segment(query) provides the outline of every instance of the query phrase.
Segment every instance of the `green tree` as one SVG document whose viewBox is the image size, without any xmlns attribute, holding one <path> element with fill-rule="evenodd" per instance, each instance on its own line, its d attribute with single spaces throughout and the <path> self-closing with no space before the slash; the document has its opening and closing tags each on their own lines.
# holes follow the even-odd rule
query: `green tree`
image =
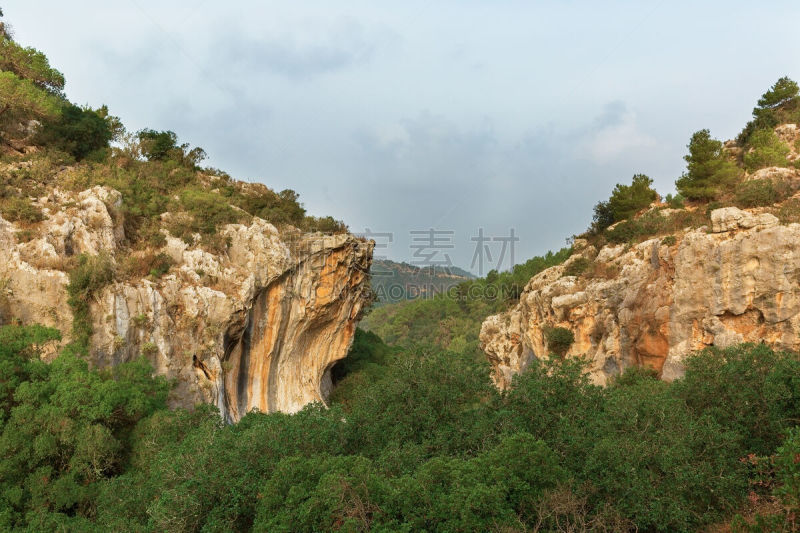
<svg viewBox="0 0 800 533">
<path fill-rule="evenodd" d="M 20 120 L 53 118 L 57 116 L 61 108 L 62 100 L 41 89 L 29 80 L 23 79 L 11 72 L 0 72 L 0 118 L 3 122 L 0 127 L 12 120 Z"/>
<path fill-rule="evenodd" d="M 102 480 L 119 472 L 124 464 L 127 434 L 137 421 L 155 410 L 166 408 L 167 383 L 163 378 L 152 379 L 152 368 L 141 362 L 124 364 L 109 372 L 89 370 L 87 362 L 70 355 L 62 355 L 49 364 L 39 361 L 39 345 L 58 338 L 58 331 L 37 326 L 21 327 L 7 326 L 0 329 L 0 365 L 3 369 L 3 419 L 0 428 L 0 528 L 9 530 L 27 523 L 34 530 L 40 530 L 46 524 L 71 524 L 75 530 L 86 530 L 90 524 L 81 521 L 93 516 L 95 502 Z"/>
<path fill-rule="evenodd" d="M 737 138 L 738 142 L 742 145 L 749 144 L 751 136 L 757 131 L 764 129 L 771 129 L 783 121 L 795 122 L 797 118 L 793 119 L 787 114 L 797 108 L 798 100 L 798 84 L 787 77 L 782 77 L 766 92 L 762 95 L 752 113 L 754 119 L 749 121 Z"/>
<path fill-rule="evenodd" d="M 593 219 L 591 229 L 594 233 L 599 233 L 615 223 L 613 211 L 608 201 L 601 201 L 594 206 Z"/>
<path fill-rule="evenodd" d="M 786 430 L 800 421 L 800 359 L 797 354 L 773 351 L 765 345 L 749 345 L 745 344 L 724 349 L 708 349 L 691 356 L 686 360 L 686 373 L 683 379 L 674 384 L 675 394 L 700 416 L 709 416 L 721 425 L 734 430 L 738 436 L 738 444 L 741 455 L 752 453 L 760 455 L 768 455 L 774 451 Z"/>
<path fill-rule="evenodd" d="M 681 195 L 689 199 L 698 200 L 710 200 L 718 196 L 724 187 L 731 185 L 740 176 L 740 170 L 735 164 L 727 158 L 721 141 L 711 138 L 708 128 L 694 133 L 688 146 L 690 152 L 684 158 L 687 163 L 687 171 L 676 182 L 676 188 Z"/>
<path fill-rule="evenodd" d="M 40 144 L 54 147 L 70 154 L 79 161 L 108 147 L 113 135 L 109 127 L 108 121 L 100 115 L 100 113 L 89 108 L 82 108 L 68 102 L 63 108 L 58 119 L 46 121 L 34 140 Z"/>
<path fill-rule="evenodd" d="M 648 206 L 658 198 L 656 191 L 651 187 L 653 183 L 652 179 L 643 174 L 635 174 L 632 179 L 631 185 L 627 185 L 617 184 L 613 191 L 609 201 L 609 206 L 612 212 L 615 221 L 618 221 L 629 218 L 642 209 Z"/>
<path fill-rule="evenodd" d="M 788 145 L 780 140 L 772 129 L 763 129 L 755 131 L 751 136 L 748 143 L 750 147 L 743 155 L 743 160 L 746 168 L 751 171 L 771 166 L 787 166 L 787 159 L 786 158 L 790 151 Z"/>
<path fill-rule="evenodd" d="M 11 135 L 9 125 L 22 123 L 32 120 L 54 119 L 59 115 L 63 99 L 61 92 L 64 86 L 64 77 L 60 72 L 52 68 L 44 54 L 32 48 L 21 47 L 7 36 L 4 28 L 0 28 L 0 134 L 7 138 Z"/>
<path fill-rule="evenodd" d="M 630 218 L 639 211 L 647 207 L 658 198 L 658 194 L 652 187 L 653 180 L 643 174 L 635 174 L 630 185 L 616 184 L 608 201 L 598 203 L 594 208 L 594 213 L 592 229 L 595 233 L 603 230 L 614 223 Z"/>
<path fill-rule="evenodd" d="M 65 85 L 65 80 L 62 73 L 50 66 L 48 59 L 42 52 L 30 47 L 23 47 L 10 39 L 0 37 L 0 70 L 13 73 L 22 79 L 29 80 L 38 87 L 56 95 L 60 95 Z"/>
<path fill-rule="evenodd" d="M 789 78 L 785 76 L 779 79 L 768 91 L 764 93 L 758 101 L 758 109 L 773 109 L 787 104 L 793 101 L 797 98 L 799 90 L 797 83 Z"/>
<path fill-rule="evenodd" d="M 150 129 L 143 129 L 137 134 L 143 155 L 150 161 L 161 161 L 169 158 L 177 148 L 177 135 L 171 131 L 157 131 Z"/>
</svg>

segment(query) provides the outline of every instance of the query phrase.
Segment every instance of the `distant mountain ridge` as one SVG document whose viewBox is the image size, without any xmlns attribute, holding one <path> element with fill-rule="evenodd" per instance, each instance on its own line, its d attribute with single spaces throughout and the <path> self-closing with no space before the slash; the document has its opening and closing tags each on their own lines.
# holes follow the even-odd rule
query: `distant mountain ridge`
<svg viewBox="0 0 800 533">
<path fill-rule="evenodd" d="M 428 297 L 446 292 L 449 288 L 468 280 L 475 279 L 474 275 L 458 267 L 433 265 L 427 266 L 418 266 L 403 262 L 397 262 L 386 259 L 375 259 L 372 264 L 371 271 L 372 287 L 377 297 L 377 305 L 416 299 L 422 297 Z"/>
</svg>

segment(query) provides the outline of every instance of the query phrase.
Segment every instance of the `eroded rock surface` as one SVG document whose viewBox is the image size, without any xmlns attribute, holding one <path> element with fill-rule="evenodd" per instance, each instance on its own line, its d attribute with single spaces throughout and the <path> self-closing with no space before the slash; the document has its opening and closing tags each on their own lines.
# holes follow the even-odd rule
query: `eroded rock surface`
<svg viewBox="0 0 800 533">
<path fill-rule="evenodd" d="M 313 400 L 325 402 L 330 384 L 330 367 L 346 355 L 353 338 L 356 322 L 368 293 L 368 276 L 373 244 L 350 235 L 292 234 L 291 239 L 283 237 L 274 226 L 256 217 L 249 225 L 229 224 L 220 231 L 229 243 L 226 252 L 212 253 L 166 234 L 166 245 L 156 251 L 170 256 L 174 264 L 166 275 L 115 281 L 94 295 L 90 305 L 93 329 L 90 352 L 90 362 L 99 367 L 111 366 L 145 355 L 157 373 L 176 380 L 172 403 L 189 407 L 200 401 L 216 403 L 227 420 L 234 422 L 250 410 L 295 412 Z M 117 265 L 130 253 L 119 246 L 124 238 L 120 193 L 107 187 L 97 187 L 77 194 L 55 190 L 37 201 L 47 217 L 31 231 L 0 218 L 0 317 L 3 322 L 39 323 L 60 328 L 68 343 L 73 319 L 65 288 L 70 281 L 64 264 L 79 254 L 108 254 Z"/>
<path fill-rule="evenodd" d="M 728 207 L 711 212 L 712 228 L 686 229 L 672 241 L 660 237 L 632 246 L 607 246 L 598 251 L 586 245 L 565 263 L 541 272 L 528 283 L 517 306 L 507 312 L 487 318 L 480 333 L 482 347 L 492 365 L 496 384 L 503 388 L 535 358 L 549 357 L 544 334 L 547 327 L 569 328 L 576 337 L 566 356 L 589 358 L 592 379 L 601 385 L 628 366 L 637 365 L 654 369 L 666 381 L 682 376 L 685 355 L 711 345 L 723 347 L 742 342 L 765 342 L 777 348 L 800 350 L 800 224 L 780 225 L 772 214 L 745 211 Z M 565 268 L 581 256 L 592 261 L 588 276 L 564 276 Z"/>
</svg>

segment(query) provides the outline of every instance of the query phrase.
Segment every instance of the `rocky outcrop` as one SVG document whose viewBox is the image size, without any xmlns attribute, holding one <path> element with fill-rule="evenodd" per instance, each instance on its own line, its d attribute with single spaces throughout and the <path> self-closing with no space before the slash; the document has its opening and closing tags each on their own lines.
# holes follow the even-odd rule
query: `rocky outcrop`
<svg viewBox="0 0 800 533">
<path fill-rule="evenodd" d="M 765 342 L 779 349 L 800 350 L 800 224 L 780 225 L 776 216 L 728 207 L 711 212 L 712 228 L 687 229 L 671 238 L 658 237 L 630 247 L 625 245 L 607 246 L 598 251 L 582 242 L 576 242 L 576 253 L 564 264 L 543 271 L 528 283 L 517 306 L 507 312 L 487 318 L 480 332 L 481 345 L 493 367 L 496 385 L 507 388 L 515 374 L 523 370 L 533 359 L 549 357 L 544 333 L 549 326 L 569 328 L 576 339 L 565 356 L 588 358 L 592 379 L 601 385 L 627 367 L 637 365 L 654 369 L 666 381 L 682 376 L 685 355 L 708 346 L 723 347 L 742 342 Z M 563 275 L 571 263 L 589 260 L 589 268 L 580 276 Z"/>
<path fill-rule="evenodd" d="M 330 387 L 330 368 L 349 350 L 358 317 L 368 293 L 368 276 L 373 244 L 347 234 L 336 235 L 281 233 L 272 225 L 255 217 L 249 225 L 229 224 L 220 231 L 228 248 L 216 253 L 165 234 L 166 244 L 161 249 L 134 253 L 120 246 L 124 238 L 120 193 L 104 186 L 74 194 L 56 189 L 37 201 L 46 216 L 33 231 L 0 219 L 0 316 L 3 322 L 41 323 L 59 328 L 68 342 L 73 319 L 66 292 L 69 264 L 79 254 L 106 254 L 116 266 L 140 260 L 140 254 L 162 253 L 171 258 L 172 266 L 164 276 L 115 276 L 115 280 L 93 295 L 90 305 L 93 332 L 89 360 L 98 367 L 109 367 L 144 355 L 153 365 L 157 374 L 176 380 L 172 403 L 189 407 L 198 402 L 214 402 L 228 421 L 236 421 L 250 410 L 295 412 L 311 401 L 325 401 Z"/>
</svg>

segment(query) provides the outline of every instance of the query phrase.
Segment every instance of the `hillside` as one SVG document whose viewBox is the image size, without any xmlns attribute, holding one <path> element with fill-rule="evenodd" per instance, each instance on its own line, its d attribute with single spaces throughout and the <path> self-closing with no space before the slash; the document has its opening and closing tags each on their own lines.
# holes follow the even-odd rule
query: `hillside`
<svg viewBox="0 0 800 533">
<path fill-rule="evenodd" d="M 444 294 L 452 287 L 475 276 L 455 266 L 445 267 L 434 266 L 428 267 L 421 267 L 405 263 L 399 263 L 386 259 L 375 259 L 372 264 L 370 272 L 371 276 L 371 286 L 375 294 L 376 300 L 375 306 L 420 298 L 430 298 L 438 294 Z"/>
<path fill-rule="evenodd" d="M 144 356 L 157 373 L 174 381 L 169 405 L 191 407 L 201 401 L 216 404 L 226 421 L 236 421 L 253 408 L 294 412 L 313 401 L 326 401 L 330 386 L 330 366 L 345 356 L 354 334 L 355 322 L 368 296 L 367 283 L 372 244 L 347 233 L 346 225 L 329 217 L 308 216 L 293 190 L 275 192 L 262 184 L 239 182 L 218 169 L 200 167 L 206 152 L 178 141 L 174 132 L 146 129 L 131 133 L 105 108 L 78 107 L 63 97 L 64 76 L 52 67 L 44 55 L 0 35 L 0 101 L 5 102 L 0 117 L 0 277 L 4 291 L 0 307 L 3 323 L 38 324 L 60 330 L 62 342 L 49 346 L 48 358 L 62 349 L 85 357 L 94 367 L 108 369 Z"/>
<path fill-rule="evenodd" d="M 800 506 L 800 366 L 798 339 L 800 196 L 798 86 L 784 77 L 763 96 L 738 140 L 722 144 L 702 129 L 689 141 L 686 173 L 675 182 L 679 195 L 661 198 L 646 175 L 637 174 L 595 207 L 593 225 L 567 247 L 480 279 L 444 278 L 455 283 L 442 294 L 378 306 L 358 325 L 371 296 L 369 275 L 374 242 L 354 237 L 336 218 L 307 216 L 295 192 L 237 181 L 220 170 L 200 167 L 204 154 L 169 131 L 129 131 L 104 108 L 77 107 L 63 96 L 64 78 L 38 50 L 24 47 L 0 24 L 0 517 L 0 532 L 242 532 L 305 531 L 580 532 L 797 531 Z M 394 263 L 399 278 L 420 273 Z"/>
<path fill-rule="evenodd" d="M 571 253 L 571 249 L 565 248 L 556 253 L 534 258 L 514 267 L 512 271 L 499 273 L 494 272 L 486 278 L 462 281 L 447 291 L 428 298 L 391 304 L 376 308 L 366 315 L 361 323 L 363 329 L 374 332 L 388 343 L 403 346 L 429 345 L 482 358 L 478 336 L 481 322 L 490 314 L 500 311 L 515 301 L 528 279 L 545 268 L 563 262 Z"/>
<path fill-rule="evenodd" d="M 765 343 L 776 349 L 800 351 L 800 340 L 796 251 L 800 229 L 800 99 L 797 84 L 783 77 L 759 101 L 751 121 L 736 140 L 723 143 L 712 138 L 707 129 L 695 133 L 690 141 L 686 173 L 675 182 L 680 195 L 661 201 L 646 175 L 635 175 L 630 185 L 617 185 L 608 201 L 596 204 L 593 226 L 575 242 L 577 252 L 562 265 L 544 271 L 529 281 L 517 305 L 508 311 L 488 318 L 481 329 L 481 345 L 494 367 L 496 384 L 504 387 L 535 358 L 546 358 L 553 354 L 587 359 L 593 381 L 604 384 L 631 366 L 644 366 L 668 381 L 683 376 L 685 356 L 708 347 L 724 348 L 744 342 Z M 552 332 L 558 332 L 567 342 L 555 349 Z"/>
</svg>

